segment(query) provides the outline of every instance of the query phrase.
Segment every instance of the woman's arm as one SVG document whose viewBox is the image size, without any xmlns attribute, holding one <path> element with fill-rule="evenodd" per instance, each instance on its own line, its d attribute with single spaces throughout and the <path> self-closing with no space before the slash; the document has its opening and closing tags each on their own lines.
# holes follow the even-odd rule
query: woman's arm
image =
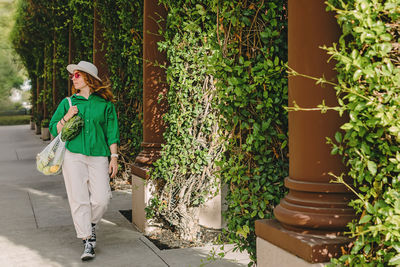
<svg viewBox="0 0 400 267">
<path fill-rule="evenodd" d="M 61 120 L 59 120 L 56 126 L 57 126 L 57 133 L 60 133 L 65 123 L 70 119 L 76 114 L 78 113 L 78 109 L 77 106 L 71 106 L 68 111 L 67 114 L 62 117 Z"/>
<path fill-rule="evenodd" d="M 62 118 L 60 121 L 59 120 L 56 126 L 57 128 L 57 133 L 60 133 L 63 127 L 65 122 L 64 122 Z"/>
<path fill-rule="evenodd" d="M 118 149 L 118 145 L 120 141 L 119 136 L 118 122 L 114 104 L 110 103 L 108 104 L 107 115 L 107 130 L 106 134 L 107 138 L 107 143 L 109 146 L 111 154 L 117 154 Z M 118 161 L 118 156 L 112 155 L 111 158 L 109 166 L 109 173 L 111 174 L 111 178 L 114 178 L 118 171 L 118 166 L 117 159 Z"/>
<path fill-rule="evenodd" d="M 111 174 L 111 178 L 114 178 L 118 171 L 118 157 L 111 156 L 111 159 L 109 165 L 109 174 Z M 118 147 L 117 143 L 114 143 L 110 145 L 110 150 L 111 154 L 117 154 L 118 148 Z"/>
<path fill-rule="evenodd" d="M 78 108 L 75 106 L 69 107 L 68 101 L 65 97 L 61 102 L 57 108 L 50 121 L 49 125 L 49 129 L 51 133 L 54 137 L 61 132 L 62 129 L 64 124 L 71 118 L 76 114 L 78 113 Z"/>
</svg>

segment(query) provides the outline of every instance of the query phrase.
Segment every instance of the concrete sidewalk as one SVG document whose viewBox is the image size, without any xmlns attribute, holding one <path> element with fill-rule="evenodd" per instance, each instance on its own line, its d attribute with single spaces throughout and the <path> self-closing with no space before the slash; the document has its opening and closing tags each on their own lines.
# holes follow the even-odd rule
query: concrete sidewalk
<svg viewBox="0 0 400 267">
<path fill-rule="evenodd" d="M 21 126 L 0 126 L 0 254 L 0 266 L 27 266 L 31 267 L 40 266 L 144 266 L 180 266 L 184 267 L 193 266 L 246 266 L 249 261 L 247 254 L 235 253 L 231 251 L 233 247 L 229 245 L 224 247 L 228 254 L 222 260 L 208 261 L 211 249 L 218 249 L 218 246 L 201 248 L 159 250 L 139 232 L 132 225 L 119 211 L 131 209 L 131 192 L 115 191 L 108 210 L 100 224 L 97 233 L 97 240 L 96 258 L 89 262 L 81 262 L 80 257 L 83 248 L 80 240 L 76 238 L 62 176 L 43 176 L 36 170 L 35 157 L 49 142 L 44 142 L 30 130 L 28 125 Z"/>
</svg>

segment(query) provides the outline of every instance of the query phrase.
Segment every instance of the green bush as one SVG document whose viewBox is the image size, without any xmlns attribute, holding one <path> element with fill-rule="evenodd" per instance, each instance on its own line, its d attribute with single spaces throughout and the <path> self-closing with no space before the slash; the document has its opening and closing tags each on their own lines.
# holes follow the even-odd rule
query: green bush
<svg viewBox="0 0 400 267">
<path fill-rule="evenodd" d="M 29 124 L 31 116 L 29 115 L 15 115 L 13 116 L 0 116 L 0 125 L 16 125 Z"/>
<path fill-rule="evenodd" d="M 349 115 L 349 121 L 340 127 L 345 133 L 336 133 L 335 140 L 327 140 L 333 145 L 332 154 L 342 155 L 344 163 L 350 168 L 347 174 L 332 174 L 338 182 L 346 184 L 358 197 L 349 203 L 360 216 L 359 220 L 349 223 L 349 234 L 356 239 L 345 254 L 338 259 L 333 259 L 333 265 L 358 266 L 377 266 L 400 265 L 400 144 L 400 119 L 398 115 L 400 103 L 400 66 L 399 59 L 400 0 L 379 1 L 371 0 L 356 0 L 346 1 L 328 0 L 328 10 L 334 11 L 343 32 L 338 44 L 325 48 L 335 61 L 338 74 L 336 88 L 339 105 L 336 109 Z M 351 183 L 346 183 L 346 178 L 351 178 Z"/>
</svg>

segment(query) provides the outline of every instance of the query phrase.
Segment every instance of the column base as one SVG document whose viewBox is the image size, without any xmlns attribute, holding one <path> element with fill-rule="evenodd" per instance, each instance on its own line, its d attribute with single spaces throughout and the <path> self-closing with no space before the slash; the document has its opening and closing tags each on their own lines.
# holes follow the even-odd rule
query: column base
<svg viewBox="0 0 400 267">
<path fill-rule="evenodd" d="M 153 164 L 156 160 L 160 158 L 161 154 L 160 155 L 161 151 L 162 147 L 161 148 L 162 143 L 152 143 L 142 142 L 141 146 L 142 148 L 141 152 L 138 155 L 135 160 L 135 164 L 142 165 L 147 165 L 149 166 Z"/>
<path fill-rule="evenodd" d="M 143 179 L 147 180 L 151 177 L 149 175 L 150 167 L 149 165 L 139 164 L 135 162 L 132 166 L 131 172 L 132 174 L 137 176 Z"/>
<path fill-rule="evenodd" d="M 331 258 L 336 258 L 341 256 L 343 247 L 346 251 L 348 245 L 351 241 L 351 239 L 343 236 L 327 235 L 321 235 L 303 234 L 285 229 L 277 220 L 273 219 L 274 220 L 259 220 L 255 222 L 255 227 L 257 239 L 262 239 L 282 249 L 293 256 L 297 256 L 309 263 L 324 263 L 329 262 Z M 265 257 L 266 250 L 259 251 L 257 246 L 257 259 Z M 312 265 L 298 265 L 294 264 L 290 265 L 283 265 L 279 264 L 274 266 L 314 266 Z M 279 261 L 284 259 L 277 256 Z M 274 265 L 259 265 L 262 266 L 272 266 Z M 314 265 L 319 267 L 324 265 Z"/>
</svg>

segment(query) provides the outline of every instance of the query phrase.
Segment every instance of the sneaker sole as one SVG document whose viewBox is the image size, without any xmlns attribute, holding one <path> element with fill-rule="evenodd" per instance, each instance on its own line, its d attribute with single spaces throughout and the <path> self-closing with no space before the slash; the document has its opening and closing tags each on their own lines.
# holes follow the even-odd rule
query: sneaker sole
<svg viewBox="0 0 400 267">
<path fill-rule="evenodd" d="M 91 255 L 87 254 L 88 255 L 82 255 L 81 258 L 82 261 L 87 261 L 91 260 L 95 258 L 95 255 Z"/>
</svg>

